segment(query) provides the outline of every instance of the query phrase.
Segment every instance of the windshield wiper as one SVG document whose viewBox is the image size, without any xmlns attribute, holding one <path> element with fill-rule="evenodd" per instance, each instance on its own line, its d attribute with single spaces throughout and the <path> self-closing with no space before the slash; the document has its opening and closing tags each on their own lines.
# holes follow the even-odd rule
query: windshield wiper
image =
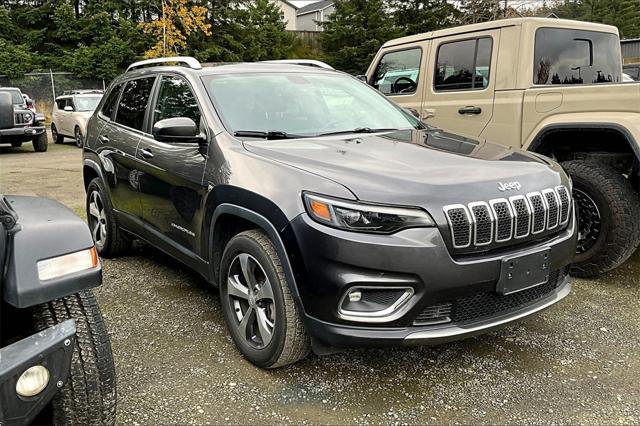
<svg viewBox="0 0 640 426">
<path fill-rule="evenodd" d="M 289 134 L 283 131 L 246 131 L 243 130 L 239 131 L 235 131 L 233 136 L 240 137 L 246 137 L 261 138 L 269 140 L 288 139 L 294 139 L 306 137 L 301 135 Z"/>
<path fill-rule="evenodd" d="M 392 128 L 375 128 L 363 127 L 359 127 L 354 129 L 342 131 L 338 131 L 318 134 L 317 136 L 325 136 L 345 134 L 356 134 L 371 133 L 375 133 L 389 131 L 395 131 L 400 129 Z"/>
</svg>

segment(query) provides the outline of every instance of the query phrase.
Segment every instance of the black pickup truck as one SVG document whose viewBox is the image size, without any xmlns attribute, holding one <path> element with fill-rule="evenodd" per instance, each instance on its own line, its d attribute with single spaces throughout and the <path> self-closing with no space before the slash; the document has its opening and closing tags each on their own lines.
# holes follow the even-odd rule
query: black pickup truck
<svg viewBox="0 0 640 426">
<path fill-rule="evenodd" d="M 0 195 L 0 425 L 27 424 L 113 424 L 115 420 L 116 401 L 115 372 L 109 339 L 101 313 L 91 289 L 101 284 L 102 278 L 101 266 L 88 228 L 73 212 L 55 201 L 44 198 Z"/>
<path fill-rule="evenodd" d="M 43 152 L 47 151 L 48 141 L 44 122 L 45 118 L 43 114 L 35 113 L 28 109 L 24 98 L 21 92 L 18 88 L 0 88 L 0 145 L 9 144 L 15 148 L 20 147 L 23 143 L 31 141 L 35 152 Z"/>
</svg>

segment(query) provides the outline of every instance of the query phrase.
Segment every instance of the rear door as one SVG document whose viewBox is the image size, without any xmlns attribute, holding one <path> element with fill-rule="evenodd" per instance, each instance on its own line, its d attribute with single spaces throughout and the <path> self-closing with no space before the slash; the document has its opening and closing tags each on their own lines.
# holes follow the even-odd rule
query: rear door
<svg viewBox="0 0 640 426">
<path fill-rule="evenodd" d="M 198 143 L 162 142 L 155 140 L 151 134 L 153 125 L 163 119 L 182 117 L 190 118 L 205 132 L 206 127 L 202 121 L 201 109 L 189 82 L 182 76 L 174 74 L 166 74 L 159 77 L 155 98 L 148 116 L 149 122 L 147 132 L 143 134 L 137 152 L 137 156 L 140 167 L 139 185 L 144 219 L 146 225 L 148 237 L 171 253 L 179 256 L 187 251 L 192 253 L 198 251 L 199 232 L 203 218 L 203 198 L 207 190 L 203 185 L 203 176 L 206 163 L 206 146 L 202 146 Z"/>
<path fill-rule="evenodd" d="M 139 165 L 136 159 L 136 151 L 146 123 L 146 110 L 150 100 L 153 86 L 156 78 L 154 75 L 130 80 L 125 83 L 116 108 L 112 113 L 113 118 L 107 121 L 98 138 L 98 152 L 103 162 L 108 159 L 107 167 L 111 167 L 114 178 L 111 190 L 111 199 L 114 207 L 125 219 L 141 222 L 142 214 L 139 193 Z M 110 103 L 108 98 L 104 105 L 106 106 Z M 131 229 L 130 225 L 125 227 Z"/>
<path fill-rule="evenodd" d="M 434 39 L 428 68 L 433 71 L 425 96 L 425 109 L 429 109 L 427 123 L 457 133 L 473 137 L 479 136 L 491 119 L 493 112 L 495 81 L 495 68 L 499 39 L 499 29 L 474 33 L 473 37 L 461 39 L 460 36 Z"/>
<path fill-rule="evenodd" d="M 430 41 L 422 41 L 417 43 L 387 48 L 378 53 L 368 74 L 368 82 L 382 93 L 401 106 L 415 111 L 422 114 L 424 88 L 429 78 L 424 71 L 428 58 Z"/>
</svg>

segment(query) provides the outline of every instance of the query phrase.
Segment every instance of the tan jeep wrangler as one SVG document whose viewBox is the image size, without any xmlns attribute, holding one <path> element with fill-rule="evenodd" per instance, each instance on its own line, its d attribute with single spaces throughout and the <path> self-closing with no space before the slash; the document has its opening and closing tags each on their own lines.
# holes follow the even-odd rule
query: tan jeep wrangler
<svg viewBox="0 0 640 426">
<path fill-rule="evenodd" d="M 615 27 L 575 21 L 535 18 L 522 18 L 496 21 L 459 27 L 411 36 L 389 41 L 378 52 L 367 73 L 368 82 L 402 106 L 411 109 L 429 124 L 472 137 L 526 149 L 552 157 L 561 163 L 572 177 L 579 218 L 579 241 L 573 273 L 579 276 L 594 276 L 618 266 L 632 254 L 640 243 L 640 199 L 637 194 L 640 181 L 640 84 L 622 83 L 622 67 L 618 32 Z"/>
</svg>

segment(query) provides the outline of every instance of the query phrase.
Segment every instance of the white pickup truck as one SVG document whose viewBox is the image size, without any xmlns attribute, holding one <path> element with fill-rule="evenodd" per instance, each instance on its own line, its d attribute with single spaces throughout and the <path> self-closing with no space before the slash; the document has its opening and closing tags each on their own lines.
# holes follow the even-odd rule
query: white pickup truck
<svg viewBox="0 0 640 426">
<path fill-rule="evenodd" d="M 579 218 L 579 241 L 573 274 L 585 277 L 594 276 L 612 269 L 626 260 L 640 244 L 640 160 L 640 83 L 623 83 L 619 36 L 616 27 L 576 21 L 538 18 L 518 18 L 458 27 L 391 40 L 383 45 L 368 69 L 367 81 L 401 106 L 411 109 L 428 124 L 473 137 L 544 154 L 560 162 L 572 177 Z"/>
</svg>

